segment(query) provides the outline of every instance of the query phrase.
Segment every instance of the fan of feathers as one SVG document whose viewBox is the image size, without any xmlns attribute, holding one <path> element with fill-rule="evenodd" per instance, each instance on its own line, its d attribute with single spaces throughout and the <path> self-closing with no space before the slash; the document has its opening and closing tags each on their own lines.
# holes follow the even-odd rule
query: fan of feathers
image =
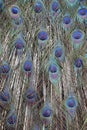
<svg viewBox="0 0 87 130">
<path fill-rule="evenodd" d="M 0 130 L 64 130 L 87 130 L 87 0 L 10 0 L 0 0 Z"/>
</svg>

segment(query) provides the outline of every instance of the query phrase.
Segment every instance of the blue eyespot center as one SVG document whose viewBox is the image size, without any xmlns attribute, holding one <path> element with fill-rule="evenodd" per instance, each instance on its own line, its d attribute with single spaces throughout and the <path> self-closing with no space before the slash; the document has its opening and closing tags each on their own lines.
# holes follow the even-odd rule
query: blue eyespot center
<svg viewBox="0 0 87 130">
<path fill-rule="evenodd" d="M 65 24 L 69 24 L 71 21 L 70 17 L 66 16 L 63 18 L 63 23 Z"/>
<path fill-rule="evenodd" d="M 83 38 L 82 37 L 82 32 L 80 31 L 74 31 L 72 35 L 73 38 L 78 40 L 79 39 Z"/>
<path fill-rule="evenodd" d="M 42 40 L 46 40 L 48 37 L 48 36 L 47 32 L 43 31 L 40 31 L 38 34 L 38 39 Z"/>
<path fill-rule="evenodd" d="M 61 47 L 57 47 L 55 51 L 55 56 L 58 58 L 62 56 L 63 51 Z"/>
<path fill-rule="evenodd" d="M 87 9 L 86 8 L 82 8 L 78 10 L 78 14 L 83 16 L 86 15 L 87 15 Z"/>
<path fill-rule="evenodd" d="M 36 2 L 38 3 L 35 3 L 34 7 L 34 11 L 37 13 L 40 13 L 42 11 L 43 7 L 42 3 L 40 2 Z"/>
<path fill-rule="evenodd" d="M 79 58 L 75 60 L 74 65 L 78 68 L 82 67 L 83 63 L 82 59 Z"/>
<path fill-rule="evenodd" d="M 24 44 L 22 40 L 20 39 L 18 39 L 15 44 L 15 48 L 18 49 L 22 49 L 24 46 Z"/>
<path fill-rule="evenodd" d="M 31 62 L 27 60 L 27 62 L 26 60 L 23 67 L 25 71 L 31 71 L 32 69 L 32 63 Z"/>
<path fill-rule="evenodd" d="M 36 93 L 33 91 L 29 91 L 27 94 L 27 98 L 30 99 L 32 99 L 36 97 Z"/>
<path fill-rule="evenodd" d="M 57 68 L 56 65 L 50 65 L 49 70 L 52 74 L 53 73 L 57 72 Z"/>
<path fill-rule="evenodd" d="M 71 99 L 68 99 L 67 103 L 68 107 L 74 108 L 72 107 L 76 106 L 76 103 L 74 99 L 70 98 Z"/>
<path fill-rule="evenodd" d="M 45 117 L 50 117 L 52 113 L 51 109 L 47 108 L 44 108 L 42 111 L 42 115 Z"/>
<path fill-rule="evenodd" d="M 10 96 L 8 92 L 7 91 L 3 91 L 0 95 L 0 99 L 3 101 L 7 102 L 9 100 Z"/>
<path fill-rule="evenodd" d="M 13 6 L 11 10 L 13 14 L 18 14 L 19 13 L 19 9 L 18 8 L 14 6 L 14 8 Z"/>
<path fill-rule="evenodd" d="M 12 116 L 8 117 L 7 122 L 11 125 L 17 124 L 16 123 L 16 115 L 10 115 Z"/>
<path fill-rule="evenodd" d="M 10 67 L 6 64 L 2 65 L 0 68 L 2 73 L 8 73 L 10 71 Z"/>
<path fill-rule="evenodd" d="M 27 103 L 35 103 L 37 95 L 36 94 L 35 90 L 31 88 L 30 88 L 26 91 L 25 98 Z"/>
<path fill-rule="evenodd" d="M 58 2 L 54 1 L 51 6 L 52 10 L 55 12 L 57 12 L 59 10 L 59 6 Z"/>
</svg>

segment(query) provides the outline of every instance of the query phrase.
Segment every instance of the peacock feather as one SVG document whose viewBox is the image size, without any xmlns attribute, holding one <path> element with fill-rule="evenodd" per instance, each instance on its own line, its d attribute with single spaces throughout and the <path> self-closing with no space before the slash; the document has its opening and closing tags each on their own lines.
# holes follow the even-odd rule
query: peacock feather
<svg viewBox="0 0 87 130">
<path fill-rule="evenodd" d="M 11 0 L 0 0 L 0 130 L 87 130 L 87 37 L 87 0 Z"/>
</svg>

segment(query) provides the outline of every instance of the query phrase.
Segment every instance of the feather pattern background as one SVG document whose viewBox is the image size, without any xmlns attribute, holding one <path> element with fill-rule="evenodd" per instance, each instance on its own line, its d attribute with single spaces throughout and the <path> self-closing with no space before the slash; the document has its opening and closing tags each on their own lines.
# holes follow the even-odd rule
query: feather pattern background
<svg viewBox="0 0 87 130">
<path fill-rule="evenodd" d="M 0 0 L 0 130 L 54 130 L 87 130 L 87 67 L 87 38 L 87 1 L 85 0 L 28 0 Z"/>
</svg>

